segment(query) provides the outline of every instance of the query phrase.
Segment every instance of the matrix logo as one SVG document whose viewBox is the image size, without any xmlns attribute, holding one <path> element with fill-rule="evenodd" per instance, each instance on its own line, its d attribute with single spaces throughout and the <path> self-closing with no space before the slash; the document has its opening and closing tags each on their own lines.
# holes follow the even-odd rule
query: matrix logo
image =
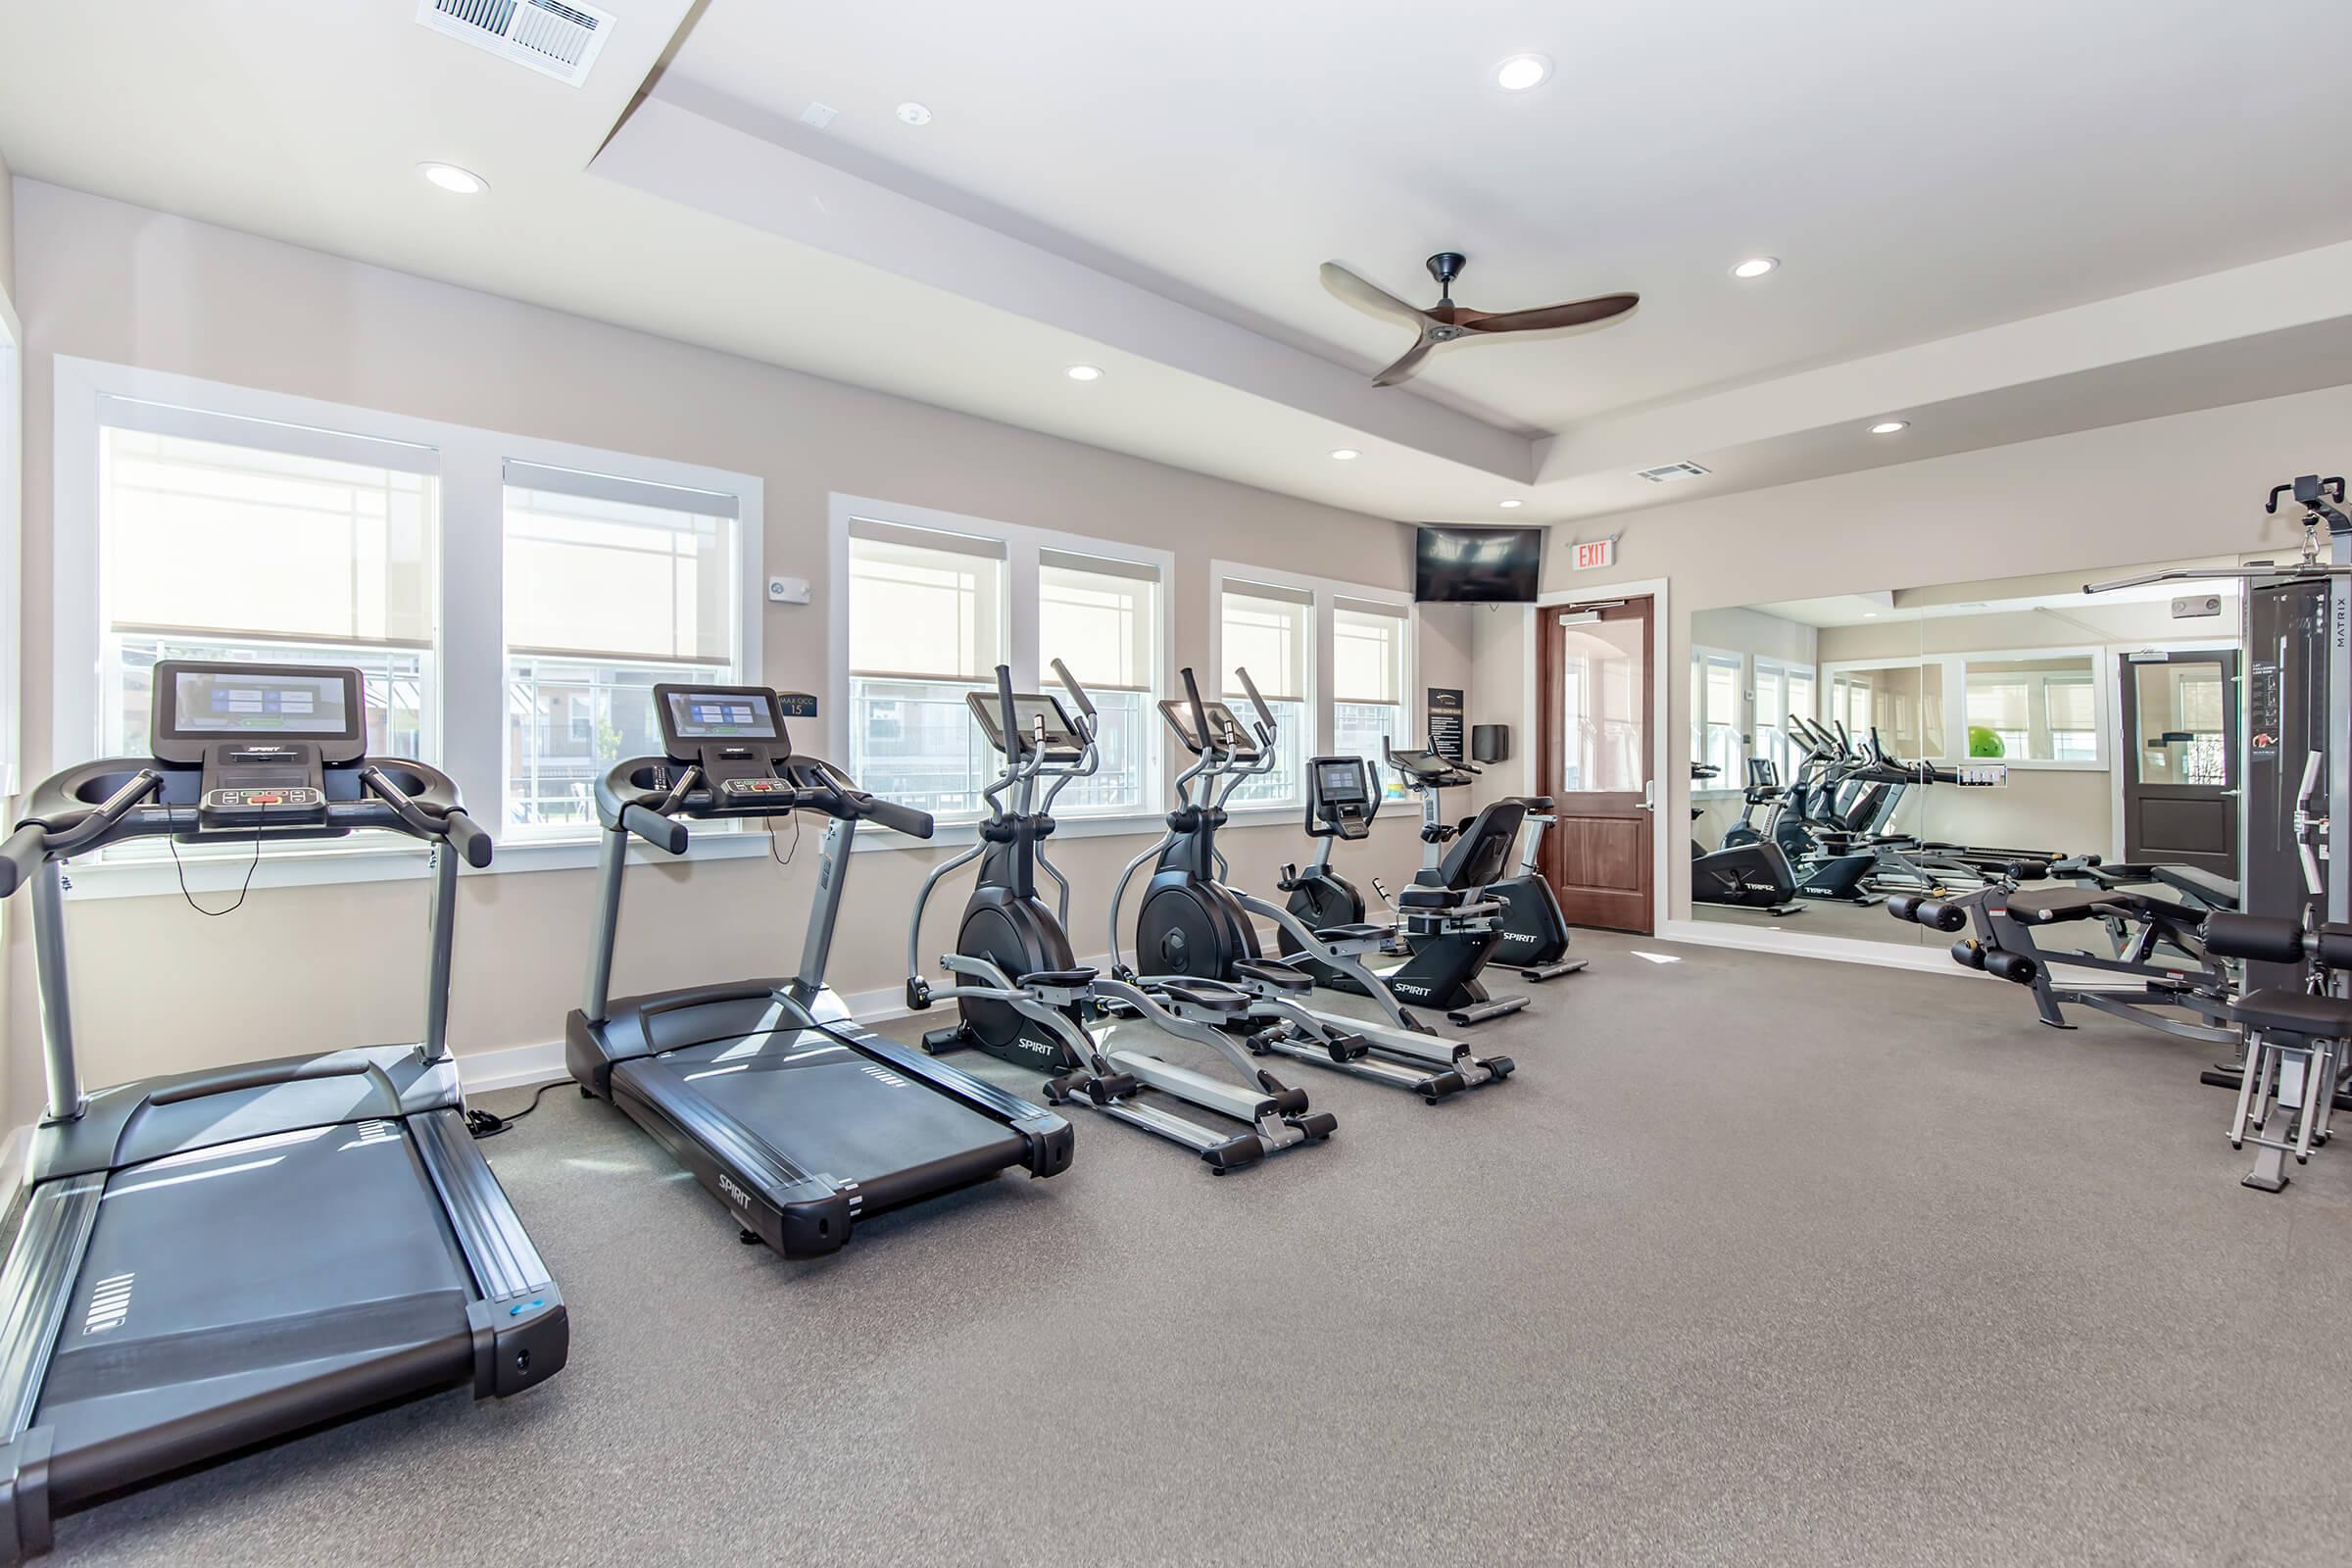
<svg viewBox="0 0 2352 1568">
<path fill-rule="evenodd" d="M 729 1178 L 725 1173 L 721 1172 L 717 1177 L 717 1184 L 722 1194 L 737 1206 L 748 1212 L 753 1204 L 748 1194 Z"/>
</svg>

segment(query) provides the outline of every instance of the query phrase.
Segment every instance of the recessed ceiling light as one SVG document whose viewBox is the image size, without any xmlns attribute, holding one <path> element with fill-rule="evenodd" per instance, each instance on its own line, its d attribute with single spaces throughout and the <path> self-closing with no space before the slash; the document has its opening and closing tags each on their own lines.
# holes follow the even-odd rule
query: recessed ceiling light
<svg viewBox="0 0 2352 1568">
<path fill-rule="evenodd" d="M 1357 449 L 1346 448 L 1331 450 L 1330 456 L 1333 460 L 1345 462 L 1353 461 L 1360 457 L 1360 453 Z"/>
<path fill-rule="evenodd" d="M 1907 429 L 1909 421 L 1896 419 L 1879 421 L 1870 427 L 1870 433 L 1877 435 L 1889 435 Z"/>
<path fill-rule="evenodd" d="M 1776 270 L 1780 264 L 1779 258 L 1758 257 L 1743 261 L 1731 269 L 1733 276 L 1743 279 L 1760 277 Z"/>
<path fill-rule="evenodd" d="M 1552 70 L 1552 60 L 1541 54 L 1528 53 L 1514 56 L 1500 63 L 1495 72 L 1496 82 L 1504 90 L 1516 92 L 1531 89 L 1547 79 Z"/>
<path fill-rule="evenodd" d="M 1517 509 L 1525 505 L 1523 501 L 1516 499 L 1506 499 L 1499 502 L 1498 506 L 1505 509 Z"/>
<path fill-rule="evenodd" d="M 463 195 L 484 194 L 489 187 L 487 181 L 477 174 L 457 166 L 435 162 L 425 162 L 417 165 L 417 171 L 426 180 L 442 190 Z"/>
<path fill-rule="evenodd" d="M 933 117 L 932 112 L 924 105 L 918 102 L 909 101 L 900 104 L 896 111 L 897 118 L 908 125 L 919 126 L 929 123 Z"/>
<path fill-rule="evenodd" d="M 1102 376 L 1103 372 L 1100 368 L 1090 365 L 1080 364 L 1069 366 L 1064 373 L 1071 379 L 1084 382 L 1098 380 Z"/>
<path fill-rule="evenodd" d="M 1878 612 L 1863 612 L 1863 618 L 1878 618 Z"/>
</svg>

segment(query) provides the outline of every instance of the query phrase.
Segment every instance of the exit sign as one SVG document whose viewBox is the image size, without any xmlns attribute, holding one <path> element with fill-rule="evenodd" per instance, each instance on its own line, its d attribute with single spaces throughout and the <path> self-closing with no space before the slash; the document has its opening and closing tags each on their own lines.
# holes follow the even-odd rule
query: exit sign
<svg viewBox="0 0 2352 1568">
<path fill-rule="evenodd" d="M 1573 568 L 1579 571 L 1612 566 L 1615 563 L 1615 538 L 1608 538 L 1595 541 L 1576 543 L 1573 547 L 1574 554 Z"/>
</svg>

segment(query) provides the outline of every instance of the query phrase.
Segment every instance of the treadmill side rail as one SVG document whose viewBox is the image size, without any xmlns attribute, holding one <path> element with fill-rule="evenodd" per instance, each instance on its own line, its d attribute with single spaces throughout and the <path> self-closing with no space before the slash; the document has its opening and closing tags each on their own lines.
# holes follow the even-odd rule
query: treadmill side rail
<svg viewBox="0 0 2352 1568">
<path fill-rule="evenodd" d="M 1074 1134 L 1071 1124 L 1062 1116 L 928 1054 L 899 1045 L 879 1035 L 858 1028 L 854 1036 L 838 1027 L 827 1027 L 826 1033 L 853 1040 L 857 1050 L 897 1071 L 924 1082 L 979 1111 L 1004 1122 L 1024 1137 L 1030 1149 L 1025 1167 L 1033 1177 L 1051 1177 L 1067 1168 L 1074 1151 Z"/>
<path fill-rule="evenodd" d="M 457 1109 L 447 1107 L 410 1118 L 415 1147 L 442 1201 L 480 1297 L 467 1312 L 474 1331 L 474 1396 L 509 1396 L 534 1386 L 564 1366 L 568 1348 L 568 1312 L 526 1232 Z"/>
<path fill-rule="evenodd" d="M 46 1549 L 53 1536 L 46 1483 L 49 1445 L 45 1432 L 28 1432 L 45 1375 L 98 1214 L 106 1181 L 103 1175 L 83 1175 L 42 1185 L 31 1195 L 0 1281 L 0 1304 L 11 1332 L 0 1352 L 0 1548 L 12 1558 Z"/>
</svg>

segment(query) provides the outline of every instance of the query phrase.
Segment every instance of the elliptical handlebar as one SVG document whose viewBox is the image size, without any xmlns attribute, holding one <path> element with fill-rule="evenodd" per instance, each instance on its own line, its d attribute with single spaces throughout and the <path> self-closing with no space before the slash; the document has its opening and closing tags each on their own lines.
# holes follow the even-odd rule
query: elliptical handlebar
<svg viewBox="0 0 2352 1568">
<path fill-rule="evenodd" d="M 1261 746 L 1270 749 L 1273 743 L 1276 727 L 1272 713 L 1245 666 L 1236 666 L 1236 674 L 1257 715 Z"/>
</svg>

